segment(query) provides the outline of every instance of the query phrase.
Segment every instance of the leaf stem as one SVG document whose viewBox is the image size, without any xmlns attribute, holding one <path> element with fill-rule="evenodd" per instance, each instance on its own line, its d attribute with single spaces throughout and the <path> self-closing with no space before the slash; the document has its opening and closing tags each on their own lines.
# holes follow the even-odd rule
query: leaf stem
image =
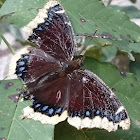
<svg viewBox="0 0 140 140">
<path fill-rule="evenodd" d="M 15 51 L 14 50 L 7 40 L 6 39 L 1 33 L 0 36 L 5 43 L 8 47 L 8 48 L 13 55 L 15 55 Z"/>
<path fill-rule="evenodd" d="M 89 38 L 94 42 L 100 46 L 102 47 L 105 46 L 96 39 L 91 37 L 86 37 Z"/>
</svg>

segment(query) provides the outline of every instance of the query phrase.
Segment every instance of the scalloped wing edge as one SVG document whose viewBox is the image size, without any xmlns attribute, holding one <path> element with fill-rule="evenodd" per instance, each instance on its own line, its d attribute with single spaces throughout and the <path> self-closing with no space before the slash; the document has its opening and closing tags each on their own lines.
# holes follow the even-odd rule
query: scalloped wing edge
<svg viewBox="0 0 140 140">
<path fill-rule="evenodd" d="M 17 65 L 16 62 L 20 59 L 22 54 L 30 53 L 29 52 L 29 47 L 25 47 L 25 48 L 19 50 L 11 59 L 11 61 L 9 65 L 9 70 L 7 76 L 8 77 L 13 76 L 11 75 L 15 75 L 16 65 Z"/>
<path fill-rule="evenodd" d="M 128 130 L 130 127 L 130 118 L 126 118 L 125 120 L 122 120 L 118 123 L 113 123 L 113 122 L 108 120 L 107 117 L 101 118 L 100 116 L 96 116 L 92 119 L 85 117 L 84 119 L 80 119 L 82 118 L 75 116 L 77 117 L 72 117 L 68 116 L 67 110 L 63 111 L 61 115 L 55 115 L 51 117 L 48 116 L 40 113 L 38 112 L 34 112 L 33 108 L 29 107 L 24 108 L 23 111 L 24 113 L 22 117 L 20 118 L 25 119 L 32 119 L 36 121 L 40 121 L 43 124 L 50 124 L 55 125 L 67 119 L 68 123 L 73 126 L 77 128 L 78 130 L 84 128 L 98 128 L 107 130 L 108 132 L 115 131 L 118 129 L 118 126 L 122 127 L 123 130 Z"/>
</svg>

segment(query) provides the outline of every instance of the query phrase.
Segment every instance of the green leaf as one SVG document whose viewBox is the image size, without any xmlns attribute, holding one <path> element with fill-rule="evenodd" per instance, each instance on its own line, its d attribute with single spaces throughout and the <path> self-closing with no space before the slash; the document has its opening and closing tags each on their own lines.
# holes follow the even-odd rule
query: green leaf
<svg viewBox="0 0 140 140">
<path fill-rule="evenodd" d="M 43 8 L 43 7 L 46 2 L 46 0 L 42 0 L 40 3 L 40 0 L 29 0 L 31 1 L 25 0 L 20 0 L 16 1 L 10 0 L 6 0 L 6 2 L 5 2 L 0 10 L 0 16 L 1 16 L 0 20 L 4 21 L 8 23 L 18 25 L 16 26 L 21 27 L 25 25 L 32 19 L 36 16 L 37 13 L 39 8 Z"/>
<path fill-rule="evenodd" d="M 114 5 L 116 6 L 110 6 L 113 8 L 117 10 L 121 10 L 121 11 L 126 13 L 130 18 L 140 18 L 140 9 L 139 11 L 136 7 L 132 6 L 128 6 L 126 7 L 122 6 L 118 6 Z"/>
<path fill-rule="evenodd" d="M 96 47 L 92 48 L 91 48 L 86 51 L 84 55 L 86 56 L 93 57 L 99 59 L 101 58 L 101 52 L 99 48 L 94 48 Z"/>
<path fill-rule="evenodd" d="M 57 140 L 134 140 L 139 140 L 140 136 L 139 132 L 140 130 L 139 121 L 133 121 L 132 119 L 131 124 L 131 129 L 127 131 L 119 130 L 116 132 L 107 132 L 106 130 L 92 129 L 88 129 L 78 130 L 75 128 L 69 125 L 65 122 L 58 124 L 55 129 L 55 135 L 54 139 Z"/>
<path fill-rule="evenodd" d="M 85 56 L 93 57 L 100 60 L 104 62 L 110 62 L 116 55 L 117 51 L 117 47 L 114 46 L 110 47 L 105 47 L 99 48 L 95 46 L 96 47 L 92 47 L 85 52 L 84 55 Z"/>
<path fill-rule="evenodd" d="M 134 73 L 138 80 L 140 81 L 140 62 L 131 62 L 130 65 L 130 72 Z"/>
<path fill-rule="evenodd" d="M 0 81 L 0 137 L 4 137 L 7 138 L 8 134 L 9 131 L 11 126 L 12 120 L 13 119 L 16 108 L 16 103 L 10 99 L 10 95 L 11 95 L 15 94 L 14 95 L 19 93 L 19 88 L 21 88 L 21 82 L 19 81 L 15 82 L 15 80 L 11 80 L 13 81 Z"/>
<path fill-rule="evenodd" d="M 137 53 L 139 53 L 140 55 L 140 49 L 139 45 L 140 47 L 140 42 L 138 43 L 130 43 L 126 41 L 112 41 L 112 45 L 117 47 L 120 51 L 125 52 L 127 52 L 130 59 L 130 60 L 134 61 L 135 59 L 133 56 L 132 52 Z"/>
<path fill-rule="evenodd" d="M 136 3 L 137 0 L 129 0 L 133 3 Z"/>
<path fill-rule="evenodd" d="M 42 139 L 53 140 L 54 130 L 54 126 L 50 125 L 43 125 L 39 122 L 38 122 L 31 120 L 21 120 L 21 116 L 23 112 L 22 113 L 23 108 L 31 104 L 30 102 L 22 102 L 20 101 L 17 103 L 9 99 L 11 98 L 13 99 L 11 95 L 19 93 L 19 92 L 22 87 L 22 85 L 20 81 L 18 80 L 6 80 L 4 81 L 0 81 L 0 107 L 1 105 L 0 112 L 0 137 L 6 138 L 8 140 L 23 140 L 28 139 L 35 140 Z M 9 83 L 12 83 L 12 86 L 7 86 L 11 84 Z"/>
<path fill-rule="evenodd" d="M 130 21 L 129 17 L 128 17 L 123 13 L 119 11 L 115 11 L 115 10 L 109 7 L 105 7 L 101 1 L 95 0 L 81 0 L 77 1 L 73 0 L 60 0 L 61 3 L 64 7 L 71 21 L 74 28 L 75 33 L 88 33 L 93 34 L 96 30 L 97 29 L 98 30 L 98 34 L 102 35 L 106 35 L 114 39 L 123 40 L 124 38 L 130 41 L 136 41 L 136 42 L 140 41 L 140 37 L 139 36 L 140 32 L 140 28 L 134 23 Z M 46 1 L 46 0 L 41 1 L 37 0 L 31 0 L 30 2 L 27 0 L 21 1 L 23 0 L 15 1 L 11 0 L 7 0 L 4 4 L 0 11 L 1 20 L 6 21 L 4 22 L 12 23 L 18 26 L 19 27 L 21 27 L 27 24 L 30 20 L 34 18 L 37 13 L 37 8 L 42 8 Z M 82 21 L 84 20 L 85 22 Z"/>
<path fill-rule="evenodd" d="M 98 39 L 96 42 L 96 44 L 92 39 L 90 42 L 88 41 L 88 44 L 86 43 L 85 45 L 92 45 L 95 46 L 100 47 L 100 49 L 102 53 L 102 58 L 101 56 L 100 60 L 109 62 L 116 56 L 117 50 L 121 50 L 120 51 L 128 53 L 128 58 L 129 56 L 130 60 L 134 61 L 135 59 L 132 53 L 134 53 L 132 52 L 140 54 L 140 42 L 136 43 L 131 43 L 127 41 L 124 40 L 120 41 L 107 40 L 103 39 Z M 93 57 L 94 55 L 93 53 L 93 56 L 90 52 L 90 55 L 88 55 L 84 54 L 87 56 Z M 88 37 L 86 40 L 89 40 L 89 39 Z"/>
<path fill-rule="evenodd" d="M 87 57 L 84 62 L 84 68 L 88 69 L 92 71 L 98 75 L 110 88 L 114 88 L 116 94 L 120 100 L 126 108 L 129 114 L 131 121 L 131 126 L 130 130 L 126 131 L 119 129 L 118 131 L 114 132 L 110 132 L 110 133 L 105 130 L 93 129 L 76 130 L 75 128 L 65 123 L 58 124 L 55 129 L 55 140 L 66 140 L 64 139 L 71 140 L 91 140 L 89 139 L 100 140 L 102 139 L 107 140 L 116 140 L 121 139 L 126 140 L 130 140 L 134 139 L 139 140 L 140 136 L 140 110 L 140 82 L 137 81 L 133 74 L 129 73 L 124 74 L 119 72 L 113 65 L 106 63 L 102 63 L 92 58 L 88 57 Z"/>
<path fill-rule="evenodd" d="M 128 17 L 123 13 L 119 11 L 116 11 L 109 7 L 105 7 L 102 2 L 101 2 L 97 0 L 81 0 L 77 1 L 71 0 L 72 1 L 61 0 L 62 5 L 63 5 L 67 12 L 71 20 L 71 21 L 76 33 L 89 33 L 93 34 L 96 30 L 97 29 L 98 30 L 98 34 L 105 34 L 116 39 L 123 40 L 123 38 L 127 39 L 133 41 L 131 40 L 139 41 L 140 39 L 139 35 L 140 31 L 140 29 L 137 25 L 130 21 Z M 83 19 L 87 22 L 82 22 L 81 19 Z"/>
</svg>

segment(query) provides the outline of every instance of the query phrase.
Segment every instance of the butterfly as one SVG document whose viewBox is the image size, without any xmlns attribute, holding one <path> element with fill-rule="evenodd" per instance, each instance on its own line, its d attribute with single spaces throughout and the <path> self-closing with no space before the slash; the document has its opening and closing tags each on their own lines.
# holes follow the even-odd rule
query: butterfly
<svg viewBox="0 0 140 140">
<path fill-rule="evenodd" d="M 105 129 L 110 132 L 111 131 L 116 131 L 119 125 L 122 129 L 127 130 L 130 128 L 130 119 L 127 112 L 125 108 L 116 96 L 112 91 L 97 75 L 90 71 L 85 69 L 80 68 L 83 62 L 83 58 L 73 59 L 76 52 L 76 43 L 73 30 L 69 19 L 64 9 L 58 1 L 54 0 L 49 0 L 45 5 L 43 9 L 40 9 L 38 15 L 26 26 L 24 28 L 29 34 L 28 41 L 32 42 L 36 47 L 25 48 L 20 58 L 16 64 L 16 75 L 21 78 L 27 90 L 24 94 L 24 99 L 32 98 L 32 106 L 24 108 L 23 118 L 30 118 L 39 121 L 44 124 L 52 124 L 54 125 L 65 120 L 71 125 L 78 129 L 87 128 L 96 128 Z"/>
</svg>

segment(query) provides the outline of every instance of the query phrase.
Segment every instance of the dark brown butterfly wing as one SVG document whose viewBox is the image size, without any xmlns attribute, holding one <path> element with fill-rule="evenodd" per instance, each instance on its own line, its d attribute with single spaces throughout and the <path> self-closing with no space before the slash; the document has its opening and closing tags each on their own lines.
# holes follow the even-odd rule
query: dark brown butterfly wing
<svg viewBox="0 0 140 140">
<path fill-rule="evenodd" d="M 91 72 L 87 70 L 77 70 L 72 73 L 71 77 L 70 88 L 70 96 L 68 114 L 68 122 L 79 129 L 86 127 L 89 128 L 97 127 L 98 128 L 103 128 L 109 131 L 113 131 L 117 130 L 118 126 L 120 126 L 124 129 L 129 129 L 130 125 L 130 120 L 125 108 L 116 96 L 109 88 L 98 76 Z"/>
<path fill-rule="evenodd" d="M 36 18 L 27 25 L 24 29 L 26 29 L 29 33 L 30 31 L 30 35 L 28 39 L 28 40 L 33 43 L 39 48 L 43 50 L 44 50 L 44 52 L 50 55 L 56 59 L 59 60 L 64 61 L 72 59 L 74 55 L 75 51 L 75 45 L 74 34 L 69 20 L 68 17 L 64 11 L 63 7 L 55 1 L 49 1 L 42 10 L 41 8 Z"/>
<path fill-rule="evenodd" d="M 20 59 L 17 61 L 16 72 L 17 76 L 21 78 L 25 84 L 34 82 L 35 81 L 41 77 L 45 74 L 47 74 L 53 71 L 57 71 L 61 66 L 60 62 L 58 61 L 54 58 L 44 52 L 43 50 L 39 49 L 32 48 L 28 48 L 28 53 L 22 55 Z"/>
</svg>

